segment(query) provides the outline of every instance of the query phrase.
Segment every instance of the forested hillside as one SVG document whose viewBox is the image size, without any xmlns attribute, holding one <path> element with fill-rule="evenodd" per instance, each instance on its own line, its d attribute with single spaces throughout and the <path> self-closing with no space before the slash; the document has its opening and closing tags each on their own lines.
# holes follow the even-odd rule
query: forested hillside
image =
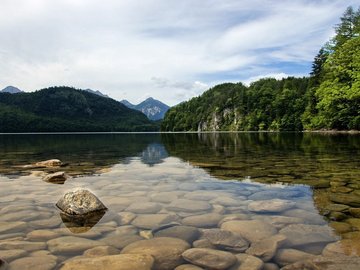
<svg viewBox="0 0 360 270">
<path fill-rule="evenodd" d="M 245 130 L 280 130 L 297 131 L 305 129 L 337 129 L 341 130 L 360 129 L 360 8 L 356 11 L 350 7 L 345 12 L 340 22 L 335 28 L 336 35 L 320 49 L 319 54 L 315 57 L 310 76 L 305 78 L 288 78 L 280 80 L 270 79 L 261 79 L 247 87 L 240 83 L 229 83 L 218 85 L 210 89 L 200 96 L 171 108 L 166 114 L 162 124 L 162 131 L 211 131 L 232 130 L 236 131 Z"/>
<path fill-rule="evenodd" d="M 78 90 L 68 87 L 53 87 L 30 93 L 17 93 L 16 95 L 8 93 L 0 93 L 0 132 L 53 132 L 76 131 L 153 131 L 158 129 L 158 125 L 147 119 L 146 116 L 139 112 L 128 108 L 119 102 L 109 98 L 105 98 L 82 90 Z"/>
</svg>

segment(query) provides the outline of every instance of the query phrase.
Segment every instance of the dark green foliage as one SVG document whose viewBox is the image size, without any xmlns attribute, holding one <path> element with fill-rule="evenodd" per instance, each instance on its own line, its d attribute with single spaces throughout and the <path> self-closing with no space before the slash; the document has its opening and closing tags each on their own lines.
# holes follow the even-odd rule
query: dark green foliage
<svg viewBox="0 0 360 270">
<path fill-rule="evenodd" d="M 206 92 L 202 96 L 194 98 L 170 109 L 165 116 L 161 128 L 166 131 L 232 131 L 265 130 L 288 131 L 299 131 L 305 129 L 337 129 L 341 130 L 360 129 L 360 9 L 355 12 L 353 8 L 349 7 L 341 19 L 341 23 L 336 26 L 336 34 L 334 38 L 323 46 L 314 60 L 309 78 L 289 78 L 280 80 L 270 79 L 262 79 L 246 87 L 241 84 L 224 84 L 216 86 Z"/>
<path fill-rule="evenodd" d="M 147 119 L 145 115 L 137 111 L 129 109 L 121 103 L 111 99 L 98 96 L 88 92 L 68 87 L 53 87 L 30 93 L 19 93 L 15 95 L 4 93 L 0 93 L 0 132 L 66 132 L 85 131 L 89 132 L 94 131 L 98 132 L 115 131 L 153 131 L 158 130 L 159 125 Z"/>
<path fill-rule="evenodd" d="M 300 117 L 303 112 L 306 105 L 305 94 L 308 87 L 309 80 L 306 78 L 292 78 L 282 79 L 284 80 L 266 79 L 262 79 L 254 83 L 247 87 L 240 83 L 234 84 L 229 83 L 216 86 L 203 94 L 202 96 L 194 98 L 187 102 L 182 103 L 170 109 L 163 120 L 162 126 L 162 130 L 173 131 L 223 130 L 302 130 L 302 125 Z"/>
</svg>

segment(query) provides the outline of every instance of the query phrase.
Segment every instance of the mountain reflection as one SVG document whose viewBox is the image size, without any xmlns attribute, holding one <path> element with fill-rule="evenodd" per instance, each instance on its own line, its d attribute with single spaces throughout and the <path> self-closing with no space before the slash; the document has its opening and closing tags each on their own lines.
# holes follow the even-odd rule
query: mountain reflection
<svg viewBox="0 0 360 270">
<path fill-rule="evenodd" d="M 30 170 L 27 170 L 21 167 L 43 160 L 54 159 L 59 159 L 67 165 L 60 169 L 65 171 L 71 176 L 97 174 L 107 170 L 118 163 L 127 164 L 134 158 L 139 158 L 145 164 L 152 166 L 160 163 L 169 155 L 161 142 L 161 138 L 159 134 L 148 134 L 144 135 L 134 134 L 38 134 L 30 135 L 0 135 L 0 174 L 12 178 L 30 174 Z M 51 172 L 54 169 L 45 169 L 42 171 Z"/>
</svg>

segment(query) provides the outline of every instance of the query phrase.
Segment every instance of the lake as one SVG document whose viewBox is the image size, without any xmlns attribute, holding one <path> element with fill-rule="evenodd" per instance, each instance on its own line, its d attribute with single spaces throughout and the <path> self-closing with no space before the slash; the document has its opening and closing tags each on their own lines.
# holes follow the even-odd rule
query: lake
<svg viewBox="0 0 360 270">
<path fill-rule="evenodd" d="M 351 269 L 360 257 L 360 136 L 348 134 L 288 133 L 226 133 L 150 134 L 16 134 L 0 135 L 0 257 L 9 263 L 11 269 L 89 269 L 90 264 L 106 269 L 117 269 L 115 259 L 132 269 L 278 269 L 299 261 L 310 260 L 322 254 L 320 260 L 328 260 L 344 269 Z M 65 193 L 80 188 L 89 189 L 108 207 L 107 211 L 81 223 L 67 219 L 55 205 Z M 53 183 L 44 181 L 46 175 L 63 170 L 69 177 L 66 181 Z M 64 164 L 60 167 L 44 168 L 26 166 L 50 159 L 59 159 Z M 351 255 L 353 259 L 336 260 L 344 255 Z M 113 257 L 121 252 L 130 255 Z"/>
</svg>

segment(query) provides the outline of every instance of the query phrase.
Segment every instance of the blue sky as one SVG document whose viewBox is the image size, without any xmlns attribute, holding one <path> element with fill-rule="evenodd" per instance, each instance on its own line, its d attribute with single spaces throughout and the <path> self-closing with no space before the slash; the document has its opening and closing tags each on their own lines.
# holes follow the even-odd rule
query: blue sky
<svg viewBox="0 0 360 270">
<path fill-rule="evenodd" d="M 26 91 L 32 91 L 53 85 L 63 85 L 99 90 L 118 100 L 125 99 L 137 103 L 150 96 L 172 105 L 198 95 L 213 85 L 224 82 L 241 82 L 248 83 L 262 77 L 304 76 L 310 72 L 312 59 L 320 48 L 334 33 L 333 28 L 348 5 L 352 5 L 357 8 L 358 0 L 320 0 L 316 1 L 304 0 L 253 0 L 249 1 L 235 0 L 184 0 L 180 1 L 168 0 L 101 0 L 0 0 L 0 89 L 10 84 Z"/>
</svg>

